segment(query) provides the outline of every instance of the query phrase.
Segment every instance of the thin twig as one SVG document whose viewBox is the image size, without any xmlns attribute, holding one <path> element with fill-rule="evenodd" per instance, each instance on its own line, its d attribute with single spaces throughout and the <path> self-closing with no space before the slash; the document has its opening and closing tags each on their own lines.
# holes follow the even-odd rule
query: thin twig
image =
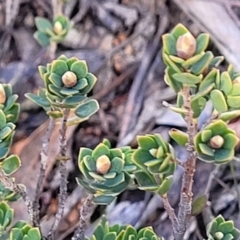
<svg viewBox="0 0 240 240">
<path fill-rule="evenodd" d="M 71 240 L 84 240 L 85 236 L 85 233 L 87 229 L 89 220 L 92 214 L 94 206 L 94 203 L 92 202 L 93 198 L 93 195 L 89 195 L 85 200 L 82 206 L 80 211 L 79 226 L 75 232 L 74 235 Z"/>
<path fill-rule="evenodd" d="M 49 240 L 54 239 L 54 234 L 58 227 L 63 215 L 67 193 L 67 174 L 66 161 L 70 158 L 66 156 L 67 140 L 66 133 L 67 129 L 67 125 L 66 125 L 68 117 L 70 113 L 70 109 L 65 109 L 63 115 L 64 113 L 63 117 L 60 132 L 59 130 L 60 150 L 58 157 L 58 158 L 60 165 L 61 182 L 60 185 L 60 192 L 58 197 L 59 201 L 58 208 L 54 223 L 48 235 L 49 239 Z"/>
<path fill-rule="evenodd" d="M 217 174 L 219 171 L 221 165 L 217 165 L 214 169 L 210 174 L 207 184 L 205 191 L 205 194 L 209 195 L 213 180 L 215 179 Z"/>
<path fill-rule="evenodd" d="M 169 216 L 170 220 L 171 220 L 172 226 L 178 226 L 178 220 L 174 210 L 170 204 L 168 198 L 166 194 L 165 196 L 161 196 L 161 197 L 163 201 L 164 207 Z"/>
<path fill-rule="evenodd" d="M 52 5 L 53 17 L 54 18 L 58 17 L 57 16 L 62 14 L 62 11 L 63 1 L 59 0 L 51 0 Z"/>
<path fill-rule="evenodd" d="M 8 189 L 20 195 L 24 201 L 27 208 L 28 213 L 30 217 L 31 225 L 33 222 L 33 216 L 32 211 L 33 213 L 32 203 L 29 198 L 24 188 L 20 185 L 15 183 L 10 177 L 6 176 L 0 167 L 0 180 L 3 186 Z"/>
<path fill-rule="evenodd" d="M 188 153 L 187 160 L 184 166 L 184 171 L 182 181 L 181 197 L 180 200 L 178 215 L 179 224 L 175 233 L 175 240 L 182 240 L 191 216 L 192 200 L 193 195 L 192 190 L 193 182 L 193 178 L 195 171 L 196 159 L 197 157 L 194 146 L 194 137 L 197 131 L 197 122 L 193 118 L 193 112 L 191 108 L 191 103 L 190 88 L 184 85 L 183 91 L 184 107 L 187 111 L 185 119 L 187 124 L 187 131 L 189 138 L 188 137 L 187 151 Z"/>
<path fill-rule="evenodd" d="M 46 131 L 46 134 L 43 141 L 42 145 L 42 149 L 40 155 L 40 169 L 39 176 L 37 182 L 35 194 L 33 201 L 33 225 L 39 227 L 39 198 L 42 190 L 44 178 L 45 178 L 45 174 L 47 166 L 48 156 L 48 152 L 50 141 L 51 136 L 53 131 L 54 125 L 54 119 L 51 117 L 50 116 L 49 124 Z"/>
</svg>

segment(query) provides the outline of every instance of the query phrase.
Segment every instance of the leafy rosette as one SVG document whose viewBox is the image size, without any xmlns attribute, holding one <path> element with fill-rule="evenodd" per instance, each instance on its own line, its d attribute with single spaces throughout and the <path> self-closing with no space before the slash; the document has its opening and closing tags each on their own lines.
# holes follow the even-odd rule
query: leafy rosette
<svg viewBox="0 0 240 240">
<path fill-rule="evenodd" d="M 88 72 L 88 67 L 86 61 L 77 59 L 78 58 L 73 57 L 69 59 L 63 55 L 58 58 L 58 59 L 53 61 L 52 63 L 47 65 L 47 67 L 41 66 L 39 67 L 39 71 L 41 76 L 44 81 L 47 91 L 52 95 L 62 100 L 70 96 L 84 96 L 91 91 L 97 80 L 97 79 L 93 74 Z"/>
<path fill-rule="evenodd" d="M 69 121 L 75 123 L 85 120 L 98 111 L 99 107 L 98 102 L 94 99 L 88 99 L 87 94 L 91 91 L 97 80 L 97 79 L 93 74 L 88 72 L 88 68 L 86 62 L 83 60 L 79 60 L 75 57 L 67 59 L 63 54 L 56 60 L 46 66 L 46 67 L 40 65 L 39 70 L 41 76 L 44 81 L 45 85 L 45 89 L 40 89 L 37 95 L 29 93 L 25 95 L 28 98 L 35 103 L 44 108 L 47 113 L 51 116 L 55 118 L 62 117 L 62 108 L 70 108 L 75 109 L 75 113 L 77 117 Z"/>
<path fill-rule="evenodd" d="M 212 162 L 216 164 L 222 164 L 227 162 L 233 159 L 234 155 L 234 149 L 238 143 L 239 140 L 234 131 L 229 128 L 226 123 L 221 120 L 217 120 L 210 124 L 197 134 L 194 140 L 195 147 L 199 158 L 200 159 L 207 162 Z"/>
<path fill-rule="evenodd" d="M 215 88 L 212 92 L 211 90 L 210 98 L 213 104 L 215 111 L 219 113 L 219 118 L 225 121 L 229 121 L 239 116 L 240 114 L 240 109 L 239 111 L 240 105 L 240 73 L 234 71 L 233 67 L 234 66 L 230 65 L 227 71 L 222 72 L 219 76 L 215 81 Z"/>
<path fill-rule="evenodd" d="M 207 228 L 207 232 L 208 240 L 226 240 L 224 239 L 231 240 L 235 240 L 240 239 L 240 231 L 234 226 L 234 222 L 230 220 L 229 221 L 225 221 L 225 220 L 220 214 L 219 216 L 215 218 L 208 224 Z"/>
<path fill-rule="evenodd" d="M 110 226 L 105 217 L 103 217 L 100 222 L 97 226 L 93 233 L 93 235 L 89 238 L 85 238 L 85 240 L 105 240 L 109 239 L 120 240 L 165 240 L 162 238 L 157 236 L 154 232 L 152 228 L 153 227 L 147 227 L 143 228 L 138 231 L 133 227 L 129 225 L 125 226 L 116 225 Z"/>
<path fill-rule="evenodd" d="M 78 183 L 91 193 L 94 194 L 94 202 L 98 204 L 104 204 L 102 205 L 110 204 L 115 198 L 119 194 L 126 189 L 130 182 L 131 178 L 128 172 L 129 168 L 129 163 L 126 163 L 125 159 L 125 155 L 121 149 L 113 148 L 112 149 L 108 141 L 103 141 L 105 142 L 101 143 L 93 150 L 86 148 L 80 148 L 78 160 L 79 168 L 85 178 L 81 179 L 77 179 Z M 129 169 L 132 170 L 132 167 Z"/>
<path fill-rule="evenodd" d="M 3 111 L 3 110 L 0 109 L 0 159 L 2 159 L 6 157 L 9 152 L 11 146 L 15 128 L 15 124 L 14 124 L 11 122 L 7 122 L 7 120 L 6 116 Z"/>
<path fill-rule="evenodd" d="M 41 236 L 39 229 L 37 227 L 33 227 L 25 222 L 23 221 L 19 221 L 11 228 L 9 236 L 9 240 L 16 240 L 14 239 L 23 240 L 40 240 L 42 239 Z"/>
<path fill-rule="evenodd" d="M 20 110 L 20 104 L 15 102 L 18 98 L 18 95 L 12 93 L 12 88 L 10 84 L 0 84 L 0 109 L 4 112 L 6 119 L 7 122 L 11 122 L 13 123 L 17 122 L 19 116 Z"/>
<path fill-rule="evenodd" d="M 184 86 L 190 87 L 192 90 L 191 103 L 191 107 L 194 113 L 194 118 L 198 118 L 207 103 L 211 91 L 215 86 L 220 74 L 218 69 L 214 68 L 223 60 L 223 57 L 214 57 L 212 52 L 206 50 L 209 40 L 209 35 L 205 33 L 200 34 L 196 39 L 182 24 L 178 24 L 170 33 L 163 35 L 163 59 L 166 65 L 167 65 L 164 78 L 166 83 L 178 94 L 178 101 L 176 107 L 169 107 L 174 111 L 183 115 L 185 114 L 185 110 L 183 104 L 182 90 Z"/>
<path fill-rule="evenodd" d="M 34 34 L 35 39 L 39 42 L 40 45 L 45 46 L 49 46 L 51 42 L 61 42 L 65 38 L 73 24 L 72 23 L 69 19 L 62 15 L 59 15 L 51 22 L 45 18 L 41 17 L 37 17 L 35 18 L 35 22 L 37 29 L 37 30 Z"/>
<path fill-rule="evenodd" d="M 154 134 L 155 135 L 138 136 L 138 142 L 139 148 L 133 153 L 132 157 L 132 161 L 137 165 L 140 170 L 135 171 L 134 174 L 138 183 L 140 189 L 147 191 L 155 192 L 161 195 L 166 194 L 172 185 L 173 179 L 173 175 L 176 167 L 176 163 L 174 151 L 171 145 L 164 141 L 160 135 Z"/>
<path fill-rule="evenodd" d="M 165 82 L 174 90 L 178 92 L 182 89 L 183 85 L 194 87 L 198 86 L 207 74 L 209 70 L 218 65 L 223 59 L 223 57 L 214 57 L 211 51 L 205 51 L 209 41 L 209 35 L 205 33 L 200 34 L 196 39 L 182 24 L 177 24 L 171 32 L 163 35 L 163 59 L 167 67 L 165 73 Z"/>
</svg>

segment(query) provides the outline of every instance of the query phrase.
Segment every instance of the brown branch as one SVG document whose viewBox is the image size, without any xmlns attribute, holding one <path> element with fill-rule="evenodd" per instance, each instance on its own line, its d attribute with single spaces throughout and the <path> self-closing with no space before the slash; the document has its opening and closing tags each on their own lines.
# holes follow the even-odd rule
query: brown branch
<svg viewBox="0 0 240 240">
<path fill-rule="evenodd" d="M 161 196 L 161 197 L 163 201 L 164 207 L 169 216 L 170 219 L 172 224 L 173 230 L 175 233 L 178 225 L 178 220 L 174 210 L 170 204 L 168 199 L 167 195 L 163 195 L 165 196 Z"/>
<path fill-rule="evenodd" d="M 0 180 L 4 187 L 20 195 L 24 201 L 27 208 L 28 213 L 30 217 L 31 225 L 33 222 L 33 212 L 32 203 L 29 198 L 25 190 L 22 186 L 15 183 L 10 177 L 6 176 L 5 175 L 1 168 L 0 169 Z"/>
<path fill-rule="evenodd" d="M 182 240 L 187 227 L 191 216 L 192 202 L 193 192 L 192 194 L 193 178 L 195 172 L 195 168 L 197 156 L 195 151 L 194 144 L 194 138 L 197 132 L 197 122 L 193 118 L 193 112 L 191 108 L 191 103 L 190 88 L 184 85 L 183 91 L 184 107 L 187 111 L 185 118 L 187 125 L 187 132 L 189 137 L 188 139 L 187 150 L 188 154 L 186 163 L 184 165 L 184 171 L 182 181 L 182 185 L 180 201 L 178 215 L 178 223 L 177 232 L 175 235 L 175 240 Z"/>
<path fill-rule="evenodd" d="M 37 182 L 35 194 L 33 201 L 33 226 L 35 226 L 39 227 L 39 198 L 42 190 L 44 178 L 45 178 L 45 174 L 47 166 L 48 156 L 48 152 L 50 141 L 50 140 L 54 126 L 54 119 L 50 117 L 49 124 L 46 131 L 46 134 L 43 141 L 42 145 L 42 149 L 40 155 L 40 169 L 39 176 Z"/>
<path fill-rule="evenodd" d="M 93 198 L 93 195 L 89 195 L 85 200 L 81 208 L 80 213 L 79 222 L 79 226 L 75 232 L 74 235 L 71 240 L 84 240 L 85 237 L 85 233 L 87 229 L 89 220 L 92 214 L 94 206 L 94 203 L 92 202 Z"/>
<path fill-rule="evenodd" d="M 54 238 L 54 234 L 58 227 L 63 215 L 64 211 L 65 203 L 67 195 L 67 176 L 66 161 L 70 159 L 66 155 L 66 150 L 67 140 L 66 133 L 67 129 L 67 125 L 66 125 L 68 117 L 70 113 L 70 109 L 64 109 L 63 117 L 62 122 L 61 128 L 59 132 L 60 147 L 60 151 L 58 157 L 60 164 L 61 183 L 60 184 L 60 192 L 58 196 L 59 202 L 58 208 L 54 223 L 48 235 L 49 239 L 49 240 L 53 240 Z"/>
</svg>

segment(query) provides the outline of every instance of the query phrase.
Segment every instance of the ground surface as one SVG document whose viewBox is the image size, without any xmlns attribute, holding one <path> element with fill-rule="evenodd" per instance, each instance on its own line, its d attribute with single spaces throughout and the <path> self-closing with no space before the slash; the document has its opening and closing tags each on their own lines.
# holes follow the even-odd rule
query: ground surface
<svg viewBox="0 0 240 240">
<path fill-rule="evenodd" d="M 84 0 L 70 0 L 65 6 L 64 13 L 73 20 L 75 25 L 65 41 L 57 47 L 56 56 L 64 54 L 86 60 L 90 69 L 98 78 L 98 82 L 92 93 L 94 97 L 100 101 L 100 111 L 88 121 L 76 127 L 71 127 L 68 132 L 69 153 L 72 158 L 68 166 L 69 181 L 67 206 L 64 218 L 60 225 L 57 240 L 69 239 L 77 226 L 81 201 L 87 194 L 75 183 L 75 177 L 80 175 L 77 165 L 77 156 L 79 147 L 84 146 L 93 148 L 104 138 L 108 138 L 114 146 L 136 145 L 135 138 L 138 134 L 153 133 L 160 133 L 168 140 L 167 132 L 172 127 L 184 129 L 185 125 L 181 118 L 173 114 L 162 106 L 162 101 L 175 102 L 175 93 L 163 82 L 164 65 L 161 59 L 161 35 L 170 30 L 178 21 L 184 24 L 195 34 L 200 33 L 200 28 L 171 1 L 135 0 L 110 1 Z M 34 29 L 34 17 L 43 16 L 52 19 L 52 10 L 50 1 L 44 0 L 13 0 L 0 3 L 0 78 L 2 82 L 12 83 L 15 92 L 19 94 L 22 110 L 16 133 L 13 151 L 21 156 L 23 166 L 16 176 L 17 181 L 25 184 L 30 194 L 33 194 L 38 168 L 38 164 L 41 141 L 47 126 L 47 117 L 41 109 L 32 104 L 24 98 L 24 93 L 36 91 L 43 84 L 37 72 L 37 65 L 49 62 L 49 58 L 47 50 L 40 47 L 33 37 Z M 171 240 L 171 227 L 160 198 L 137 190 L 128 190 L 120 195 L 117 202 L 108 208 L 97 207 L 92 217 L 92 227 L 101 214 L 105 212 L 111 222 L 130 223 L 138 227 L 152 225 L 157 233 Z M 236 188 L 239 181 L 240 167 L 236 161 L 233 166 L 226 165 L 219 170 L 212 185 L 209 204 L 202 214 L 192 219 L 190 228 L 187 234 L 187 239 L 202 239 L 205 235 L 205 226 L 212 215 L 223 214 L 226 218 L 233 219 L 240 228 L 240 218 Z M 58 167 L 55 161 L 55 157 L 58 151 L 58 128 L 53 132 L 46 183 L 41 198 L 42 231 L 47 233 L 53 221 L 57 208 L 57 198 L 59 183 Z M 195 179 L 195 195 L 200 194 L 204 192 L 212 166 L 199 162 Z M 170 193 L 170 200 L 173 206 L 177 207 L 179 196 L 178 192 L 181 174 L 180 169 L 176 176 L 176 183 Z M 13 205 L 16 210 L 16 219 L 24 218 L 28 219 L 24 205 L 21 201 Z M 185 153 L 179 149 L 178 153 L 180 157 L 184 159 Z M 210 45 L 212 51 L 219 52 L 214 44 Z"/>
</svg>

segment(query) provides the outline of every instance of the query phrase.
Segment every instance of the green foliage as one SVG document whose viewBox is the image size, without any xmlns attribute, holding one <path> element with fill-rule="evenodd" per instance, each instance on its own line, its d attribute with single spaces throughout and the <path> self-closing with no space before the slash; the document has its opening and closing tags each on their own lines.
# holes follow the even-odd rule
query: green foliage
<svg viewBox="0 0 240 240">
<path fill-rule="evenodd" d="M 129 225 L 125 226 L 116 225 L 110 226 L 105 217 L 104 215 L 101 220 L 97 226 L 93 234 L 90 238 L 85 238 L 85 240 L 136 240 L 165 240 L 162 238 L 157 236 L 154 232 L 152 228 L 153 227 L 146 227 L 138 231 L 133 227 Z"/>
<path fill-rule="evenodd" d="M 3 233 L 9 225 L 10 225 L 13 218 L 13 209 L 11 209 L 7 203 L 3 201 L 1 202 L 0 203 L 0 236 L 2 231 Z"/>
<path fill-rule="evenodd" d="M 10 149 L 12 142 L 13 134 L 14 136 L 15 124 L 14 124 L 18 119 L 20 110 L 20 106 L 16 101 L 18 97 L 16 94 L 12 94 L 12 88 L 10 84 L 0 84 L 0 159 L 4 159 L 7 155 Z"/>
<path fill-rule="evenodd" d="M 0 181 L 0 201 L 4 201 L 9 202 L 16 201 L 21 198 L 21 196 L 13 191 L 10 190 L 5 188 Z"/>
<path fill-rule="evenodd" d="M 10 226 L 13 219 L 14 214 L 14 210 L 11 208 L 9 206 L 5 201 L 1 201 L 3 202 L 0 202 L 0 240 L 41 240 L 41 237 L 39 229 L 35 227 L 30 226 L 30 225 L 23 221 L 19 221 L 15 224 L 8 230 L 9 229 L 6 228 Z"/>
<path fill-rule="evenodd" d="M 239 141 L 234 131 L 228 128 L 227 124 L 221 120 L 217 120 L 211 123 L 196 135 L 194 144 L 199 158 L 204 161 L 211 162 L 218 164 L 222 164 L 227 162 L 233 159 L 234 155 L 234 149 Z"/>
<path fill-rule="evenodd" d="M 220 214 L 219 216 L 215 218 L 208 224 L 207 228 L 207 232 L 208 240 L 236 240 L 240 238 L 240 232 L 236 227 L 235 229 L 233 221 L 225 221 L 225 220 Z"/>
<path fill-rule="evenodd" d="M 37 227 L 33 227 L 26 223 L 22 221 L 19 221 L 13 226 L 10 232 L 9 240 L 40 240 L 42 239 L 40 233 L 39 229 Z"/>
<path fill-rule="evenodd" d="M 204 195 L 198 196 L 198 197 L 194 199 L 192 206 L 191 216 L 192 214 L 192 216 L 196 216 L 196 215 L 200 214 L 205 207 L 207 203 L 208 199 L 208 195 L 206 194 L 202 194 Z"/>
<path fill-rule="evenodd" d="M 64 39 L 68 33 L 73 24 L 72 23 L 69 19 L 62 15 L 59 15 L 51 22 L 45 18 L 41 17 L 37 17 L 35 18 L 35 22 L 37 29 L 38 30 L 34 33 L 34 37 L 38 42 L 39 44 L 45 47 L 50 45 L 51 42 L 56 42 L 58 43 L 64 40 Z"/>
<path fill-rule="evenodd" d="M 19 157 L 16 155 L 12 155 L 5 158 L 1 163 L 0 161 L 0 166 L 2 170 L 6 176 L 13 174 L 14 172 L 18 170 L 18 169 L 21 165 L 21 161 Z"/>
<path fill-rule="evenodd" d="M 125 148 L 125 153 L 120 149 L 115 148 L 111 148 L 110 143 L 106 140 L 101 143 L 93 150 L 86 148 L 80 148 L 78 159 L 79 170 L 83 173 L 84 177 L 83 179 L 77 179 L 78 183 L 80 184 L 87 190 L 94 195 L 94 202 L 98 204 L 110 204 L 114 200 L 117 195 L 126 189 L 129 184 L 131 180 L 129 173 L 129 171 L 134 170 L 131 167 L 129 152 L 131 153 L 131 150 L 126 150 Z"/>
<path fill-rule="evenodd" d="M 152 191 L 162 195 L 166 194 L 170 188 L 172 184 L 173 180 L 173 176 L 176 166 L 175 156 L 174 151 L 171 145 L 167 143 L 162 139 L 160 135 L 157 134 L 153 135 L 139 136 L 137 140 L 139 148 L 135 151 L 132 156 L 132 160 L 136 165 L 140 169 L 134 172 L 135 177 L 139 185 L 139 188 L 146 191 Z"/>
<path fill-rule="evenodd" d="M 40 75 L 44 82 L 45 88 L 39 90 L 37 94 L 33 94 L 29 93 L 24 95 L 29 99 L 35 103 L 40 106 L 46 111 L 48 115 L 54 118 L 61 118 L 63 115 L 63 108 L 67 108 L 74 109 L 75 115 L 74 119 L 68 120 L 70 121 L 69 125 L 76 124 L 85 120 L 98 111 L 99 105 L 97 101 L 93 99 L 88 99 L 87 94 L 91 91 L 97 80 L 97 79 L 93 74 L 88 72 L 88 68 L 86 62 L 73 57 L 68 59 L 63 55 L 58 58 L 59 59 L 53 61 L 45 67 L 40 65 L 39 69 Z"/>
</svg>

